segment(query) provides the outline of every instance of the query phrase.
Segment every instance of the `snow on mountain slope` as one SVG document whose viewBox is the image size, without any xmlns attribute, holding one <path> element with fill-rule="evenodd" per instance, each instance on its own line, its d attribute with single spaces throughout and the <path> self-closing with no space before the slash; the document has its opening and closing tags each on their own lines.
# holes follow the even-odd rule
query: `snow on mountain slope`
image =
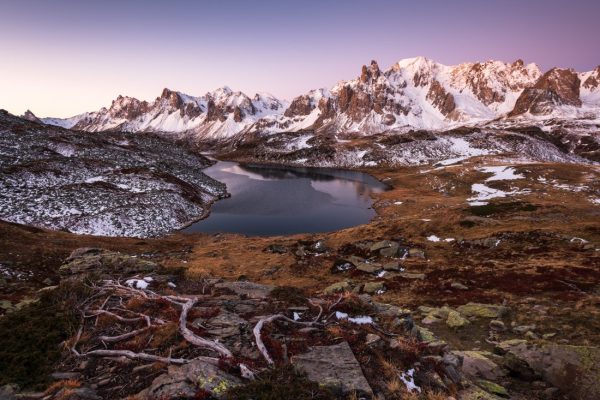
<svg viewBox="0 0 600 400">
<path fill-rule="evenodd" d="M 283 113 L 287 104 L 266 93 L 256 94 L 252 100 L 242 92 L 235 92 L 226 86 L 198 98 L 164 88 L 161 95 L 151 102 L 143 101 L 130 97 L 119 96 L 114 100 L 109 108 L 103 108 L 96 112 L 87 113 L 66 119 L 48 118 L 41 120 L 48 124 L 94 132 L 102 131 L 151 132 L 162 132 L 195 136 L 199 138 L 212 138 L 229 137 L 246 129 L 260 119 L 271 115 Z"/>
<path fill-rule="evenodd" d="M 245 133 L 269 134 L 283 132 L 305 131 L 372 134 L 386 132 L 401 132 L 413 129 L 438 130 L 493 123 L 542 125 L 550 119 L 596 121 L 600 119 L 600 67 L 592 71 L 577 74 L 573 70 L 554 68 L 543 74 L 536 64 L 525 64 L 521 59 L 511 63 L 495 61 L 447 66 L 423 57 L 402 59 L 383 72 L 374 60 L 369 66 L 364 65 L 358 78 L 338 83 L 330 89 L 316 89 L 297 97 L 289 103 L 262 92 L 251 97 L 224 87 L 197 97 L 166 89 L 152 103 L 121 95 L 107 108 L 66 119 L 46 118 L 43 122 L 64 127 L 96 132 L 109 130 L 161 132 L 200 140 L 209 139 L 222 139 Z"/>
<path fill-rule="evenodd" d="M 492 120 L 511 110 L 523 89 L 533 85 L 541 75 L 539 68 L 534 64 L 525 65 L 520 59 L 511 64 L 495 61 L 480 63 L 467 63 L 456 66 L 447 66 L 423 57 L 400 60 L 387 70 L 381 71 L 375 60 L 368 66 L 363 66 L 360 77 L 349 81 L 341 81 L 330 90 L 312 91 L 293 100 L 290 107 L 279 120 L 270 127 L 269 132 L 281 130 L 290 131 L 299 127 L 325 131 L 375 133 L 413 128 L 434 130 Z"/>
</svg>

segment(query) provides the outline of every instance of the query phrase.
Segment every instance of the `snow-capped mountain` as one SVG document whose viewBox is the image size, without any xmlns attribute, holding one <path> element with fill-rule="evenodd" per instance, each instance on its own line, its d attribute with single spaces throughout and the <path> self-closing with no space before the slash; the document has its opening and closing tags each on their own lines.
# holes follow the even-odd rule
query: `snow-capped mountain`
<svg viewBox="0 0 600 400">
<path fill-rule="evenodd" d="M 109 108 L 103 108 L 96 112 L 86 113 L 67 119 L 45 118 L 43 122 L 68 128 L 96 132 L 100 131 L 153 132 L 161 132 L 192 135 L 198 138 L 217 138 L 228 137 L 245 130 L 263 117 L 283 113 L 287 104 L 269 94 L 261 93 L 251 98 L 241 92 L 235 92 L 226 86 L 198 98 L 165 88 L 160 96 L 152 102 L 142 101 L 131 97 L 119 96 L 114 100 Z"/>
<path fill-rule="evenodd" d="M 241 133 L 266 133 L 305 131 L 369 134 L 387 132 L 399 132 L 411 129 L 440 130 L 465 125 L 484 125 L 489 123 L 520 124 L 524 121 L 534 125 L 549 119 L 581 119 L 594 121 L 600 119 L 600 68 L 582 74 L 569 69 L 554 68 L 543 74 L 536 64 L 525 64 L 520 60 L 510 63 L 495 61 L 447 66 L 422 57 L 401 60 L 383 72 L 375 61 L 362 67 L 361 74 L 355 79 L 340 82 L 330 89 L 316 89 L 297 97 L 289 103 L 267 94 L 257 94 L 253 98 L 225 87 L 195 98 L 166 88 L 152 103 L 121 95 L 107 108 L 66 119 L 47 118 L 41 119 L 44 123 L 88 131 L 140 131 L 163 132 L 202 140 L 228 138 Z M 31 112 L 28 118 L 36 118 Z"/>
</svg>

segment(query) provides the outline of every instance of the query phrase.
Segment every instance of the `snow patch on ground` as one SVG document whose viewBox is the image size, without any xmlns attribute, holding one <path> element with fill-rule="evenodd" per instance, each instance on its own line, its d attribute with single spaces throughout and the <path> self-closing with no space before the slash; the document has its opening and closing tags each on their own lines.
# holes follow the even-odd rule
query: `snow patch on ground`
<svg viewBox="0 0 600 400">
<path fill-rule="evenodd" d="M 409 392 L 415 391 L 419 393 L 421 392 L 421 388 L 415 384 L 414 379 L 414 372 L 415 372 L 414 368 L 413 368 L 401 374 L 400 378 L 405 385 L 408 391 L 411 391 Z"/>
<path fill-rule="evenodd" d="M 372 317 L 368 316 L 363 316 L 351 317 L 346 313 L 338 311 L 336 311 L 335 315 L 338 320 L 347 320 L 350 322 L 357 324 L 372 324 L 373 322 Z"/>
<path fill-rule="evenodd" d="M 490 166 L 486 167 L 478 168 L 478 170 L 487 173 L 492 173 L 493 175 L 485 180 L 488 182 L 493 181 L 510 180 L 523 179 L 526 177 L 521 174 L 517 174 L 514 168 L 509 166 Z"/>
</svg>

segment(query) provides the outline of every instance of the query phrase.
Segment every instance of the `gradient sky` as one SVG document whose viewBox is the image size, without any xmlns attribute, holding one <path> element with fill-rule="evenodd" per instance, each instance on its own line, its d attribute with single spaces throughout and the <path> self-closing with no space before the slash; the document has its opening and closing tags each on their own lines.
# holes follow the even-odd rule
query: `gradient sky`
<svg viewBox="0 0 600 400">
<path fill-rule="evenodd" d="M 422 55 L 446 64 L 493 59 L 512 61 L 518 58 L 537 63 L 543 70 L 555 66 L 572 67 L 580 71 L 590 70 L 600 63 L 600 0 L 504 0 L 453 0 L 387 1 L 383 0 L 245 1 L 57 0 L 0 0 L 0 107 L 19 115 L 29 108 L 39 116 L 65 117 L 106 106 L 120 93 L 151 101 L 166 87 L 196 96 L 224 85 L 251 95 L 261 90 L 288 99 L 317 87 L 329 87 L 342 79 L 351 79 L 359 74 L 361 65 L 375 58 L 383 69 L 400 59 Z"/>
</svg>

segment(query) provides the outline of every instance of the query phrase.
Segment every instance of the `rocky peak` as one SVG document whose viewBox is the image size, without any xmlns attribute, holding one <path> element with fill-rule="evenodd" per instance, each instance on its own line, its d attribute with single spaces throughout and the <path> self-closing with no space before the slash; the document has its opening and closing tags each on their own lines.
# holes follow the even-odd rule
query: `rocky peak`
<svg viewBox="0 0 600 400">
<path fill-rule="evenodd" d="M 577 74 L 571 69 L 553 68 L 547 72 L 537 81 L 533 87 L 527 88 L 522 92 L 517 101 L 513 110 L 510 114 L 511 116 L 523 114 L 527 112 L 536 115 L 548 115 L 558 106 L 565 105 L 579 107 L 581 106 L 580 91 L 580 80 Z"/>
<path fill-rule="evenodd" d="M 456 106 L 455 101 L 453 95 L 447 92 L 442 85 L 438 81 L 434 79 L 431 84 L 430 88 L 427 94 L 427 98 L 432 104 L 435 107 L 445 116 L 448 116 L 455 110 Z"/>
<path fill-rule="evenodd" d="M 372 60 L 369 66 L 364 65 L 363 64 L 361 73 L 360 80 L 363 83 L 369 83 L 376 79 L 380 76 L 381 72 L 377 63 L 375 60 Z"/>
<path fill-rule="evenodd" d="M 184 103 L 184 102 L 182 98 L 179 93 L 180 92 L 173 91 L 167 88 L 166 88 L 162 91 L 161 95 L 158 100 L 166 100 L 170 106 L 177 109 L 181 109 Z"/>
<path fill-rule="evenodd" d="M 596 69 L 592 71 L 583 83 L 582 86 L 583 88 L 592 90 L 597 88 L 600 84 L 600 64 Z"/>
<path fill-rule="evenodd" d="M 31 111 L 29 109 L 25 111 L 25 112 L 21 117 L 21 118 L 34 122 L 41 122 L 39 118 Z"/>
</svg>

